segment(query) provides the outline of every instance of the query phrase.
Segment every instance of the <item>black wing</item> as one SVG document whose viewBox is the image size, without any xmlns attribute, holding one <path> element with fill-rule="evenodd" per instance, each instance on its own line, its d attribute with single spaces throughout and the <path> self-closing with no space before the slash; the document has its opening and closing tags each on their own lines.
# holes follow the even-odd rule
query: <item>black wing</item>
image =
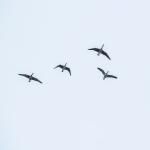
<svg viewBox="0 0 150 150">
<path fill-rule="evenodd" d="M 104 70 L 100 69 L 102 68 L 96 68 L 99 69 L 103 74 L 104 75 L 105 74 Z"/>
<path fill-rule="evenodd" d="M 61 65 L 59 65 L 54 68 L 54 69 L 58 67 L 63 68 L 63 66 Z"/>
<path fill-rule="evenodd" d="M 87 50 L 93 50 L 97 52 L 99 52 L 99 49 L 97 48 L 92 48 Z"/>
<path fill-rule="evenodd" d="M 106 56 L 107 58 L 111 60 L 107 53 L 104 51 L 102 51 L 102 54 Z"/>
<path fill-rule="evenodd" d="M 23 76 L 29 78 L 31 76 L 24 74 L 19 74 L 17 75 Z"/>
<path fill-rule="evenodd" d="M 112 75 L 107 75 L 107 77 L 117 78 L 116 79 L 118 78 Z"/>
<path fill-rule="evenodd" d="M 36 81 L 42 84 L 42 82 L 36 78 L 32 77 L 32 80 Z"/>
<path fill-rule="evenodd" d="M 71 77 L 71 72 L 70 68 L 66 67 L 66 69 L 70 74 Z"/>
</svg>

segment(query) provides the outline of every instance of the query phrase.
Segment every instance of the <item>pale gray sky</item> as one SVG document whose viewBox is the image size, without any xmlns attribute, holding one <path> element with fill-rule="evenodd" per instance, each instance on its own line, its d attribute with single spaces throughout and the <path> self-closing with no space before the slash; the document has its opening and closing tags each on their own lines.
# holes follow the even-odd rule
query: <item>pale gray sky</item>
<svg viewBox="0 0 150 150">
<path fill-rule="evenodd" d="M 150 81 L 149 60 L 150 50 L 149 40 L 150 38 L 150 8 L 150 1 L 146 0 L 128 0 L 124 1 L 116 0 L 71 0 L 73 1 L 65 0 L 41 0 L 12 0 L 0 0 L 0 67 L 1 71 L 0 102 L 0 150 L 134 150 L 150 150 L 150 96 L 149 87 Z M 104 50 L 109 54 L 111 61 L 101 55 L 98 57 L 96 52 L 86 50 L 89 48 L 100 47 L 104 44 Z M 109 79 L 103 80 L 103 76 L 101 72 L 96 69 L 99 67 L 118 77 L 118 79 Z M 42 84 L 32 81 L 29 83 L 27 78 L 22 77 L 17 74 L 32 74 L 44 83 Z M 52 69 L 59 64 L 66 64 L 71 68 L 72 76 L 66 71 L 62 73 L 60 68 Z"/>
</svg>

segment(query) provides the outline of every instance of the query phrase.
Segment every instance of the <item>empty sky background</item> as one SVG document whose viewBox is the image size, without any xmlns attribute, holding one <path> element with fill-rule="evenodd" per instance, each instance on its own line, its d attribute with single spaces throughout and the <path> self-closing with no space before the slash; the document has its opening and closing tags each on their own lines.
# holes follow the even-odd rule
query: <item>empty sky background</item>
<svg viewBox="0 0 150 150">
<path fill-rule="evenodd" d="M 150 150 L 150 93 L 149 91 L 150 75 L 149 67 L 150 61 L 150 17 L 149 0 L 89 0 L 21 0 L 0 0 L 0 68 L 1 72 L 0 91 L 0 150 L 134 150 Z M 100 48 L 104 43 L 104 49 L 109 55 L 111 60 L 102 55 L 98 56 L 96 52 L 87 50 L 94 47 Z M 109 78 L 103 81 L 103 74 L 96 68 L 99 67 L 118 77 L 118 80 Z M 27 78 L 19 76 L 18 74 L 32 74 L 44 83 L 43 84 L 33 81 L 29 83 Z M 62 73 L 60 68 L 54 69 L 54 67 L 60 64 L 64 65 L 66 63 L 71 68 L 72 76 L 66 71 Z"/>
</svg>

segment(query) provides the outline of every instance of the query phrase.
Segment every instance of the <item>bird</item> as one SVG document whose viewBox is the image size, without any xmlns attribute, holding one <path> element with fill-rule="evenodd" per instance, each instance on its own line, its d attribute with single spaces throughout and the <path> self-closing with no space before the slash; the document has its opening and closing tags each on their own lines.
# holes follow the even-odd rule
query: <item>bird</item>
<svg viewBox="0 0 150 150">
<path fill-rule="evenodd" d="M 64 65 L 59 65 L 54 68 L 54 69 L 58 67 L 62 68 L 62 72 L 65 70 L 67 70 L 70 74 L 71 77 L 71 72 L 70 68 L 66 67 L 67 63 L 63 66 Z"/>
<path fill-rule="evenodd" d="M 99 68 L 96 69 L 100 70 L 103 74 L 104 76 L 103 80 L 107 77 L 116 78 L 117 80 L 117 77 L 112 75 L 108 75 L 109 70 L 106 74 L 103 69 Z"/>
<path fill-rule="evenodd" d="M 97 54 L 98 56 L 102 53 L 104 55 L 109 59 L 111 60 L 107 53 L 104 51 L 103 50 L 103 49 L 104 43 L 101 48 L 102 49 L 96 48 L 92 48 L 87 50 L 93 50 L 99 53 Z"/>
<path fill-rule="evenodd" d="M 32 72 L 32 75 L 20 74 L 17 75 L 23 76 L 27 78 L 29 78 L 29 82 L 32 80 L 36 81 L 42 84 L 42 82 L 36 78 L 33 77 L 34 72 L 33 74 Z"/>
</svg>

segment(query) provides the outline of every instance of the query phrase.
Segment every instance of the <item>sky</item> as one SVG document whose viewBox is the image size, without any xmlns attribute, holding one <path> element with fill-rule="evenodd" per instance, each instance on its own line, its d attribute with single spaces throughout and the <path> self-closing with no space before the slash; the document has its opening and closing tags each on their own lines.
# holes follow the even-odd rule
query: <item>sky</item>
<svg viewBox="0 0 150 150">
<path fill-rule="evenodd" d="M 150 11 L 149 7 L 150 3 L 148 0 L 128 0 L 124 1 L 116 0 L 75 0 L 69 1 L 53 0 L 12 0 L 0 0 L 0 67 L 1 71 L 0 102 L 0 150 L 84 150 L 134 150 L 150 150 L 150 100 L 149 85 L 150 81 L 149 77 L 150 73 L 149 69 L 150 59 L 149 61 L 150 50 L 149 40 L 150 38 Z M 110 55 L 111 60 L 102 55 L 98 56 L 96 52 L 87 50 L 90 48 L 100 48 L 104 44 L 103 49 Z M 27 78 L 17 75 L 24 74 L 32 75 L 44 83 L 42 84 L 34 81 L 28 82 Z M 71 70 L 71 77 L 67 71 L 62 72 L 60 68 L 54 69 L 57 65 L 66 63 Z M 106 78 L 104 81 L 102 73 L 96 68 L 101 68 L 110 74 L 118 77 L 118 79 Z"/>
</svg>

